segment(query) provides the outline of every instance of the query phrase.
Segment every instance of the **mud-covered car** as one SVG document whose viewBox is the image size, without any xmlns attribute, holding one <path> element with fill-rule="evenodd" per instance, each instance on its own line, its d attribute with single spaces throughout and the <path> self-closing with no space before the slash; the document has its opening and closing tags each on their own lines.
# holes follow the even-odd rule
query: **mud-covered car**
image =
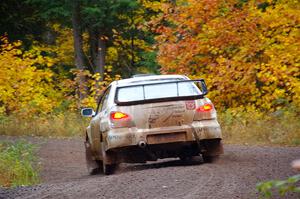
<svg viewBox="0 0 300 199">
<path fill-rule="evenodd" d="M 89 125 L 86 130 L 85 148 L 88 171 L 92 174 L 102 170 L 104 174 L 108 174 L 112 173 L 116 165 L 123 162 L 136 163 L 144 163 L 147 161 L 154 161 L 161 158 L 178 157 L 183 160 L 189 159 L 194 156 L 202 155 L 204 162 L 210 162 L 216 157 L 223 153 L 222 139 L 220 126 L 217 120 L 217 116 L 216 111 L 211 101 L 205 97 L 207 93 L 206 85 L 203 79 L 197 80 L 191 80 L 185 76 L 179 75 L 149 75 L 120 80 L 112 82 L 103 93 L 100 98 L 96 111 L 90 108 L 86 108 L 82 109 L 82 116 L 92 117 Z"/>
</svg>

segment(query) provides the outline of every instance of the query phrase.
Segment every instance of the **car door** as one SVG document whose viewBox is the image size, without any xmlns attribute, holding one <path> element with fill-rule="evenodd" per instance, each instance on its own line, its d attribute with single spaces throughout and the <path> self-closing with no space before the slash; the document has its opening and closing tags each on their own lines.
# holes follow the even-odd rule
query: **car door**
<svg viewBox="0 0 300 199">
<path fill-rule="evenodd" d="M 99 125 L 98 134 L 99 134 L 101 139 L 100 138 L 99 146 L 98 151 L 99 149 L 99 155 L 101 158 L 102 160 L 102 155 L 101 150 L 104 146 L 104 142 L 105 138 L 104 134 L 109 128 L 109 107 L 110 93 L 111 87 L 108 87 L 104 93 L 101 99 L 97 110 L 99 113 L 97 114 L 99 118 L 98 119 L 98 127 Z"/>
<path fill-rule="evenodd" d="M 100 103 L 99 110 L 100 128 L 100 132 L 102 133 L 108 130 L 109 126 L 109 110 L 108 104 L 110 93 L 110 87 L 108 87 L 103 96 Z"/>
<path fill-rule="evenodd" d="M 92 119 L 90 123 L 88 134 L 90 134 L 88 136 L 90 140 L 91 144 L 91 149 L 94 154 L 99 157 L 100 156 L 101 156 L 101 150 L 102 135 L 98 132 L 101 132 L 100 127 L 101 129 L 103 125 L 101 123 L 102 119 L 104 116 L 105 110 L 104 112 L 105 106 L 104 104 L 107 104 L 107 97 L 109 93 L 110 87 L 108 87 L 100 97 L 97 107 L 95 116 Z"/>
</svg>

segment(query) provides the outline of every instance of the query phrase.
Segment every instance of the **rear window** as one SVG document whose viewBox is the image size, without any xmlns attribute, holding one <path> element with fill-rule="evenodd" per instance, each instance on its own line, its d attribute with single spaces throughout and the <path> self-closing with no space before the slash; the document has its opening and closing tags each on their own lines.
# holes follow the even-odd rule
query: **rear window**
<svg viewBox="0 0 300 199">
<path fill-rule="evenodd" d="M 157 99 L 173 97 L 195 96 L 201 94 L 200 90 L 197 87 L 193 82 L 179 82 L 177 83 L 167 83 L 163 84 L 145 85 L 138 85 L 133 87 L 129 87 L 119 88 L 118 91 L 117 96 L 117 100 L 120 102 L 128 102 L 144 100 Z"/>
</svg>

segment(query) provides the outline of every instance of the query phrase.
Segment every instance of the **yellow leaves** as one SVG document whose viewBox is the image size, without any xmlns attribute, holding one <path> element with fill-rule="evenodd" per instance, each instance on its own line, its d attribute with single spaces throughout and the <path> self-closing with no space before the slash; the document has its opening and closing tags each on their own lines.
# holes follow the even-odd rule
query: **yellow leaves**
<svg viewBox="0 0 300 199">
<path fill-rule="evenodd" d="M 5 114 L 5 110 L 6 110 L 4 106 L 0 106 L 0 115 L 4 115 Z"/>
<path fill-rule="evenodd" d="M 16 53 L 17 55 L 21 55 L 22 53 L 22 51 L 21 50 L 17 50 Z"/>
<path fill-rule="evenodd" d="M 90 96 L 85 98 L 81 101 L 81 106 L 84 107 L 91 107 L 95 109 L 96 107 L 97 102 L 94 97 Z"/>
<path fill-rule="evenodd" d="M 63 27 L 59 24 L 49 24 L 50 28 L 55 31 L 56 36 L 56 40 L 54 45 L 44 45 L 36 43 L 33 46 L 31 50 L 33 54 L 35 52 L 39 53 L 42 52 L 47 52 L 50 56 L 44 56 L 39 58 L 39 62 L 40 61 L 48 62 L 45 64 L 49 67 L 51 67 L 55 65 L 72 65 L 74 56 L 73 45 L 72 30 L 68 28 Z M 87 40 L 87 33 L 83 34 L 84 39 Z M 46 58 L 51 57 L 51 59 Z"/>
<path fill-rule="evenodd" d="M 0 90 L 1 88 L 0 103 L 4 105 L 1 108 L 1 114 L 6 113 L 17 113 L 24 116 L 37 113 L 46 113 L 52 111 L 53 108 L 59 104 L 62 99 L 62 94 L 55 91 L 55 86 L 52 80 L 53 73 L 48 70 L 37 69 L 36 64 L 47 64 L 46 60 L 39 54 L 34 51 L 23 52 L 20 47 L 21 42 L 9 43 L 7 38 L 1 38 L 2 43 L 0 50 Z M 20 57 L 21 54 L 25 56 Z"/>
<path fill-rule="evenodd" d="M 105 41 L 109 40 L 109 38 L 108 37 L 103 35 L 104 36 L 102 36 L 98 39 Z"/>
<path fill-rule="evenodd" d="M 217 0 L 208 5 L 205 1 L 195 0 L 188 0 L 185 5 L 177 4 L 173 13 L 164 10 L 164 20 L 175 25 L 169 26 L 161 23 L 159 34 L 156 38 L 158 45 L 158 61 L 162 66 L 162 72 L 180 73 L 184 72 L 193 76 L 204 77 L 211 91 L 209 95 L 218 107 L 245 107 L 252 106 L 265 110 L 276 110 L 282 101 L 295 102 L 300 95 L 298 88 L 299 84 L 300 48 L 300 29 L 299 25 L 300 19 L 299 5 L 291 0 L 279 1 L 268 7 L 265 12 L 258 8 L 256 1 L 249 1 L 237 10 L 235 0 L 226 2 Z M 183 38 L 174 37 L 175 33 L 185 34 Z M 226 14 L 220 14 L 220 9 L 226 10 Z"/>
<path fill-rule="evenodd" d="M 76 90 L 76 95 L 71 97 L 76 101 L 80 101 L 79 107 L 92 107 L 96 108 L 97 102 L 97 101 L 104 90 L 112 81 L 118 80 L 122 77 L 120 75 L 116 75 L 113 77 L 109 74 L 112 70 L 112 66 L 106 66 L 105 69 L 106 71 L 102 80 L 101 81 L 101 76 L 99 73 L 91 74 L 89 71 L 85 70 L 72 70 L 72 72 L 75 76 L 75 78 L 71 85 L 69 82 L 70 87 L 71 86 L 72 86 L 72 90 Z M 78 93 L 83 93 L 83 97 L 78 95 L 80 94 Z"/>
<path fill-rule="evenodd" d="M 105 68 L 107 72 L 112 72 L 112 70 L 113 66 L 109 65 L 110 66 L 106 66 Z"/>
<path fill-rule="evenodd" d="M 159 2 L 161 1 L 146 0 L 139 0 L 139 1 L 146 9 L 150 9 L 156 12 L 160 11 L 161 9 L 161 2 L 162 2 L 164 1 Z"/>
</svg>

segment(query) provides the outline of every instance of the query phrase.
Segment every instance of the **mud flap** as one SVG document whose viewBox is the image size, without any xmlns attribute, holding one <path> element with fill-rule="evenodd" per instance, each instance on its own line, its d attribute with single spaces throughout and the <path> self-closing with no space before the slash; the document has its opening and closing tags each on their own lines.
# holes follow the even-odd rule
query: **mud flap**
<svg viewBox="0 0 300 199">
<path fill-rule="evenodd" d="M 105 175 L 108 175 L 113 173 L 116 168 L 117 164 L 116 163 L 116 155 L 109 151 L 105 151 L 105 148 L 103 144 L 102 145 L 101 144 L 102 148 L 102 150 L 101 148 L 102 154 L 102 170 Z"/>
<path fill-rule="evenodd" d="M 87 169 L 89 174 L 92 175 L 99 173 L 100 170 L 99 165 L 94 159 L 93 156 L 91 149 L 90 143 L 87 140 L 85 143 L 84 141 L 85 151 L 86 159 L 86 163 Z"/>
<path fill-rule="evenodd" d="M 203 151 L 203 147 L 202 146 L 199 138 L 193 126 L 191 124 L 190 126 L 192 130 L 192 133 L 197 143 L 198 148 L 200 153 Z"/>
<path fill-rule="evenodd" d="M 202 153 L 206 156 L 218 156 L 224 153 L 222 141 L 221 139 L 208 139 L 206 140 L 201 140 L 202 145 L 204 149 L 204 153 Z"/>
</svg>

